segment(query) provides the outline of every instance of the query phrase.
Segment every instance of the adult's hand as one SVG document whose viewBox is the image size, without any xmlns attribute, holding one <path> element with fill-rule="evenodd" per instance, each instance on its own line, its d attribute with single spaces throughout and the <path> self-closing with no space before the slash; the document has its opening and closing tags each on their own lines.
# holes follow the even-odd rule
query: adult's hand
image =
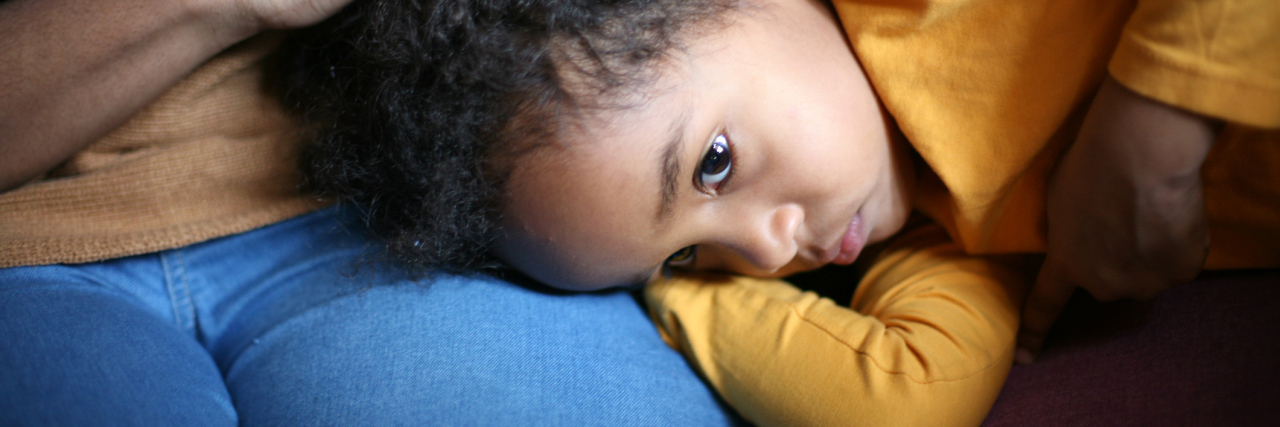
<svg viewBox="0 0 1280 427">
<path fill-rule="evenodd" d="M 235 7 L 239 15 L 249 17 L 251 23 L 257 23 L 263 29 L 285 29 L 303 27 L 317 23 L 336 12 L 352 0 L 231 0 L 230 4 Z M 227 3 L 227 0 L 213 0 L 214 2 Z"/>
<path fill-rule="evenodd" d="M 203 62 L 224 49 L 265 29 L 290 28 L 312 24 L 335 12 L 351 0 L 211 0 L 189 1 L 144 0 L 11 0 L 0 4 L 0 192 L 8 191 L 34 179 L 116 127 Z"/>
<path fill-rule="evenodd" d="M 1125 298 L 1150 299 L 1171 286 L 1195 278 L 1207 257 L 1209 238 L 1205 204 L 1199 171 L 1221 125 L 1214 120 L 1155 101 L 1131 91 L 1109 77 L 1101 87 L 1071 148 L 1067 151 L 1049 182 L 1047 198 L 1048 234 L 1046 258 L 1024 308 L 1018 342 L 1017 362 L 1030 364 L 1043 345 L 1044 337 L 1077 287 L 1083 287 L 1102 302 Z"/>
</svg>

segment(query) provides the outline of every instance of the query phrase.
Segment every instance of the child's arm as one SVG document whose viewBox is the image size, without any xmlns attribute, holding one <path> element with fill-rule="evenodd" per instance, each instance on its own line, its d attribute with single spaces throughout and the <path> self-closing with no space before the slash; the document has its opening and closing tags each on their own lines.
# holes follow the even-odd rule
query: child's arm
<svg viewBox="0 0 1280 427">
<path fill-rule="evenodd" d="M 214 0 L 210 1 L 96 0 L 14 0 L 0 3 L 0 193 L 9 190 L 40 175 L 124 121 L 203 62 L 225 48 L 266 28 L 289 28 L 313 23 L 336 11 L 349 0 Z"/>
<path fill-rule="evenodd" d="M 1049 184 L 1047 203 L 1048 223 L 1047 258 L 1026 305 L 1019 342 L 1026 360 L 1041 347 L 1044 336 L 1076 286 L 1084 287 L 1099 299 L 1150 298 L 1174 284 L 1194 278 L 1205 262 L 1210 238 L 1199 171 L 1223 120 L 1265 127 L 1280 127 L 1280 3 L 1267 0 L 1241 1 L 1210 1 L 1144 0 L 1132 15 L 1109 67 L 1111 75 L 1098 92 L 1075 143 L 1064 156 Z"/>
<path fill-rule="evenodd" d="M 680 350 L 730 404 L 752 422 L 762 425 L 978 425 L 991 407 L 1010 368 L 1022 291 L 1029 278 L 990 260 L 965 255 L 938 226 L 931 226 L 900 236 L 862 280 L 850 310 L 781 281 L 734 277 L 718 283 L 708 278 L 680 278 L 652 284 L 645 291 L 653 313 L 667 341 Z"/>
</svg>

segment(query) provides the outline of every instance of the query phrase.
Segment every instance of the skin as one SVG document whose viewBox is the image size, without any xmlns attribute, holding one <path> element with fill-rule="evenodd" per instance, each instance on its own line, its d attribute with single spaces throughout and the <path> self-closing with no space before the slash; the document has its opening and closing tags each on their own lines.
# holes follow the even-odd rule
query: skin
<svg viewBox="0 0 1280 427">
<path fill-rule="evenodd" d="M 695 262 L 682 268 L 719 270 L 772 278 L 821 266 L 855 211 L 860 216 L 868 244 L 899 231 L 906 216 L 913 173 L 903 144 L 898 141 L 833 17 L 820 3 L 778 0 L 737 16 L 729 28 L 693 41 L 686 58 L 669 68 L 647 98 L 631 99 L 632 108 L 592 115 L 562 130 L 562 145 L 525 161 L 514 171 L 505 234 L 499 240 L 497 255 L 536 279 L 567 290 L 587 290 L 633 283 L 648 278 L 670 253 L 693 244 L 698 248 Z M 1024 309 L 1017 360 L 1030 363 L 1073 290 L 1081 286 L 1101 300 L 1150 297 L 1199 273 L 1207 254 L 1208 236 L 1204 202 L 1198 171 L 1222 123 L 1146 98 L 1108 78 L 1099 90 L 1077 140 L 1064 157 L 1048 185 L 1048 244 L 1046 259 Z M 660 166 L 666 133 L 688 120 L 680 158 L 683 179 L 669 218 L 657 222 L 653 213 L 661 203 Z M 699 188 L 695 171 L 709 144 L 722 132 L 732 141 L 734 175 L 716 192 Z"/>
<path fill-rule="evenodd" d="M 696 246 L 696 260 L 683 268 L 710 269 L 772 277 L 815 268 L 834 260 L 855 217 L 857 246 L 882 240 L 899 231 L 907 218 L 914 173 L 906 146 L 895 134 L 833 14 L 824 4 L 800 0 L 772 0 L 736 13 L 725 27 L 688 41 L 688 49 L 661 70 L 661 77 L 643 95 L 622 100 L 626 108 L 602 109 L 564 126 L 559 135 L 561 143 L 538 151 L 518 162 L 511 175 L 510 198 L 496 255 L 539 281 L 567 290 L 590 290 L 647 280 L 670 255 L 684 247 Z M 699 167 L 710 145 L 723 134 L 732 151 L 731 175 L 716 188 L 701 185 Z M 679 141 L 677 186 L 666 213 L 661 215 L 663 156 L 673 136 Z M 838 261 L 851 262 L 856 253 L 845 253 Z"/>
<path fill-rule="evenodd" d="M 716 269 L 760 276 L 779 276 L 816 267 L 827 261 L 855 214 L 862 221 L 862 244 L 880 241 L 897 231 L 905 220 L 913 174 L 905 145 L 896 137 L 831 13 L 824 4 L 793 0 L 775 0 L 739 14 L 728 28 L 700 38 L 665 72 L 649 97 L 629 99 L 633 108 L 588 116 L 562 130 L 562 146 L 536 154 L 516 168 L 505 234 L 499 241 L 499 255 L 539 280 L 567 289 L 584 290 L 631 283 L 651 274 L 672 252 L 697 244 L 696 262 L 685 268 Z M 331 15 L 350 0 L 210 0 L 193 2 L 56 0 L 12 0 L 0 4 L 0 193 L 39 176 L 121 123 L 201 63 L 222 50 L 265 29 L 300 28 Z M 1101 89 L 1079 136 L 1049 183 L 1049 245 L 1046 260 L 1024 311 L 1019 361 L 1030 362 L 1072 291 L 1081 286 L 1100 299 L 1147 298 L 1198 273 L 1207 252 L 1208 235 L 1198 171 L 1221 123 L 1145 98 L 1110 80 Z M 724 132 L 734 149 L 733 176 L 716 192 L 698 188 L 696 169 L 709 143 Z M 664 220 L 655 220 L 661 198 L 660 163 L 667 133 L 684 118 L 678 192 Z"/>
<path fill-rule="evenodd" d="M 1075 142 L 1063 158 L 1050 181 L 1047 195 L 1048 229 L 1046 258 L 1024 308 L 1017 361 L 1030 364 L 1043 346 L 1045 336 L 1076 288 L 1084 288 L 1102 302 L 1126 298 L 1149 299 L 1172 286 L 1192 279 L 1201 271 L 1208 253 L 1209 237 L 1205 200 L 1199 171 L 1222 125 L 1219 121 L 1143 97 L 1108 77 L 1100 89 Z"/>
<path fill-rule="evenodd" d="M 199 65 L 222 50 L 265 29 L 293 28 L 313 24 L 337 11 L 351 0 L 210 0 L 177 2 L 150 0 L 97 1 L 93 0 L 12 0 L 0 4 L 0 192 L 11 190 L 38 177 L 119 125 Z"/>
</svg>

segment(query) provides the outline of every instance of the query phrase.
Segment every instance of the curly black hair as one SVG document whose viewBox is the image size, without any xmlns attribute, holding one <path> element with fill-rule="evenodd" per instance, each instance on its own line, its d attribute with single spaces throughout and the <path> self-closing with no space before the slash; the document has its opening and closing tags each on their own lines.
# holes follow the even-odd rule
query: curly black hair
<svg viewBox="0 0 1280 427">
<path fill-rule="evenodd" d="M 329 20 L 298 34 L 282 52 L 284 100 L 308 122 L 315 136 L 304 152 L 302 168 L 313 191 L 361 207 L 372 229 L 386 242 L 388 253 L 415 272 L 497 269 L 503 265 L 491 255 L 512 162 L 522 154 L 553 141 L 558 126 L 581 110 L 651 83 L 656 66 L 683 47 L 683 40 L 733 8 L 737 0 L 357 0 Z"/>
</svg>

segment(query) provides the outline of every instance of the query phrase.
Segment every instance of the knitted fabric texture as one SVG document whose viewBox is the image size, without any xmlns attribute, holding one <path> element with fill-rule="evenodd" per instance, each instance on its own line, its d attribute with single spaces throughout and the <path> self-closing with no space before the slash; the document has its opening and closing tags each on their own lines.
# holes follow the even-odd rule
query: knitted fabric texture
<svg viewBox="0 0 1280 427">
<path fill-rule="evenodd" d="M 274 223 L 321 207 L 326 203 L 300 190 L 302 179 L 296 165 L 302 139 L 299 125 L 266 90 L 263 61 L 279 42 L 279 38 L 270 34 L 246 41 L 211 59 L 117 129 L 85 148 L 38 180 L 0 196 L 0 267 L 90 262 L 176 248 Z"/>
</svg>

